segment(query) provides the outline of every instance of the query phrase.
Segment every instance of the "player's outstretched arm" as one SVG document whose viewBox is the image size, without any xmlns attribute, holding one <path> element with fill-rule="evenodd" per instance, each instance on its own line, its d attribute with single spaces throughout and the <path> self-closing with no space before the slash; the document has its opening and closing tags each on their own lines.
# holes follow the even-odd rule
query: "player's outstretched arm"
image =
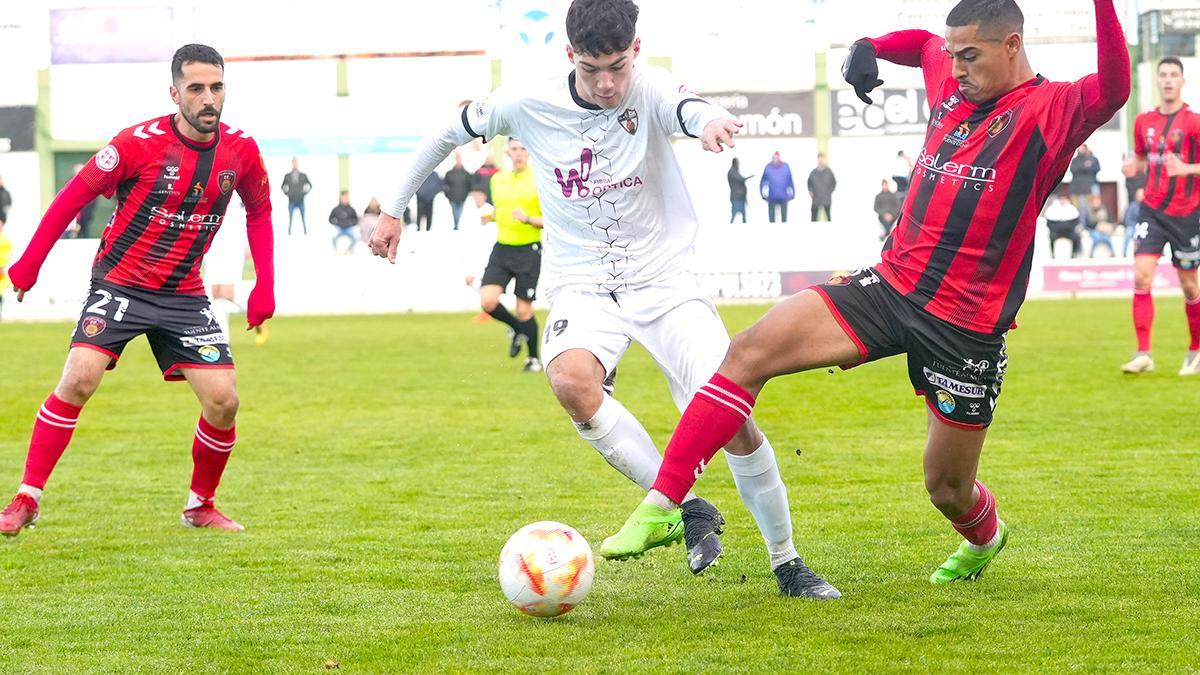
<svg viewBox="0 0 1200 675">
<path fill-rule="evenodd" d="M 892 63 L 923 68 L 927 91 L 933 91 L 949 74 L 949 63 L 941 49 L 944 42 L 940 37 L 923 30 L 902 30 L 874 38 L 863 38 L 852 44 L 842 68 L 844 78 L 855 90 L 857 96 L 866 103 L 871 104 L 872 100 L 867 94 L 884 83 L 879 77 L 877 59 L 881 58 Z"/>
<path fill-rule="evenodd" d="M 33 237 L 20 258 L 10 266 L 8 274 L 17 293 L 18 302 L 23 301 L 24 294 L 36 284 L 42 266 L 52 248 L 76 217 L 81 209 L 101 194 L 78 175 L 71 180 L 55 198 L 43 217 Z"/>
<path fill-rule="evenodd" d="M 1082 88 L 1083 120 L 1086 124 L 1095 125 L 1106 123 L 1127 101 L 1131 90 L 1131 67 L 1125 38 L 1112 0 L 1093 0 L 1095 5 L 1098 60 L 1097 73 L 1085 77 L 1079 82 Z"/>
<path fill-rule="evenodd" d="M 413 162 L 405 171 L 395 198 L 381 207 L 382 212 L 369 242 L 369 247 L 373 254 L 379 257 L 385 257 L 394 265 L 399 240 L 403 231 L 402 215 L 409 202 L 422 184 L 442 161 L 448 157 L 454 149 L 469 142 L 479 135 L 467 128 L 469 124 L 466 108 L 460 118 L 424 141 L 419 149 Z"/>
<path fill-rule="evenodd" d="M 692 138 L 700 138 L 703 149 L 719 154 L 726 147 L 734 147 L 733 136 L 739 132 L 743 124 L 724 108 L 700 97 L 678 81 L 671 73 L 659 68 L 649 68 L 646 75 L 654 102 L 654 112 L 662 128 L 669 134 L 681 133 Z M 636 117 L 630 123 L 637 125 Z"/>
</svg>

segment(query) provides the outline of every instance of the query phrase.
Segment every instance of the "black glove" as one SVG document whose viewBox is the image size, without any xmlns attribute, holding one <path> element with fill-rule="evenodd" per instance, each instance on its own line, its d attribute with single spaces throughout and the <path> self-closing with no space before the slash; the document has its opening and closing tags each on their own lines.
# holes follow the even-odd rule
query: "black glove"
<svg viewBox="0 0 1200 675">
<path fill-rule="evenodd" d="M 875 47 L 865 39 L 856 42 L 850 46 L 848 54 L 842 66 L 842 73 L 845 81 L 853 87 L 857 96 L 867 104 L 873 104 L 872 100 L 867 94 L 884 82 L 879 77 Z"/>
</svg>

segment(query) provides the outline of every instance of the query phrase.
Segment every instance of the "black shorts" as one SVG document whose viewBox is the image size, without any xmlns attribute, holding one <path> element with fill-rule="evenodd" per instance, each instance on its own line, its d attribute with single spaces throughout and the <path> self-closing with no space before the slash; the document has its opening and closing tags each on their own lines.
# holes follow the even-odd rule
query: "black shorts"
<svg viewBox="0 0 1200 675">
<path fill-rule="evenodd" d="M 111 359 L 108 369 L 113 369 L 126 345 L 137 336 L 145 334 L 165 379 L 171 381 L 184 379 L 179 368 L 233 368 L 233 361 L 227 338 L 216 321 L 206 296 L 154 292 L 94 280 L 72 338 L 71 346 L 89 348 L 109 355 Z"/>
<path fill-rule="evenodd" d="M 1168 215 L 1158 210 L 1143 206 L 1137 226 L 1135 256 L 1146 255 L 1161 256 L 1165 245 L 1170 245 L 1172 264 L 1180 270 L 1196 270 L 1200 264 L 1200 211 L 1187 216 L 1176 216 Z"/>
<path fill-rule="evenodd" d="M 844 368 L 902 353 L 908 354 L 909 377 L 916 394 L 925 397 L 929 409 L 943 422 L 960 428 L 979 429 L 990 425 L 1007 365 L 1005 336 L 979 333 L 962 329 L 919 308 L 893 288 L 872 269 L 864 269 L 811 288 L 821 295 L 834 317 L 859 349 L 860 359 Z"/>
<path fill-rule="evenodd" d="M 505 288 L 511 280 L 515 279 L 514 296 L 524 300 L 531 301 L 535 299 L 541 264 L 541 243 L 535 243 L 519 246 L 515 246 L 496 243 L 490 256 L 481 281 L 481 286 L 496 285 Z"/>
</svg>

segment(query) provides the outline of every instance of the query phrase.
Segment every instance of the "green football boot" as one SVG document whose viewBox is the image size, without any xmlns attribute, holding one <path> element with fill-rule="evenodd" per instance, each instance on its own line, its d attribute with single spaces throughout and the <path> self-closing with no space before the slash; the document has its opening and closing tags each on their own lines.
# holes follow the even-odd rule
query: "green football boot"
<svg viewBox="0 0 1200 675">
<path fill-rule="evenodd" d="M 664 509 L 649 503 L 641 503 L 616 534 L 605 539 L 600 546 L 599 553 L 603 558 L 620 560 L 639 556 L 652 548 L 671 545 L 682 540 L 684 536 L 684 528 L 681 508 Z"/>
<path fill-rule="evenodd" d="M 971 550 L 969 542 L 964 541 L 960 546 L 931 576 L 929 580 L 934 584 L 946 584 L 960 580 L 975 580 L 979 578 L 987 567 L 1005 546 L 1010 532 L 1002 520 L 998 522 L 999 542 L 985 552 L 977 553 Z"/>
</svg>

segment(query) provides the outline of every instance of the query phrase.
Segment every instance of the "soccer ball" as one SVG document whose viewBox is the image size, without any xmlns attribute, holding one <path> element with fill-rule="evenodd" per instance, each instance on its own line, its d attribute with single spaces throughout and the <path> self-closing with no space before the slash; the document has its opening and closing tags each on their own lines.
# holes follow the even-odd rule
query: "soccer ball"
<svg viewBox="0 0 1200 675">
<path fill-rule="evenodd" d="M 591 589 L 594 575 L 594 562 L 589 543 L 574 529 L 561 523 L 550 521 L 540 521 L 525 526 L 511 536 L 501 551 L 499 559 L 499 581 L 506 598 L 521 611 L 532 616 L 549 617 L 564 614 L 582 601 Z"/>
</svg>

